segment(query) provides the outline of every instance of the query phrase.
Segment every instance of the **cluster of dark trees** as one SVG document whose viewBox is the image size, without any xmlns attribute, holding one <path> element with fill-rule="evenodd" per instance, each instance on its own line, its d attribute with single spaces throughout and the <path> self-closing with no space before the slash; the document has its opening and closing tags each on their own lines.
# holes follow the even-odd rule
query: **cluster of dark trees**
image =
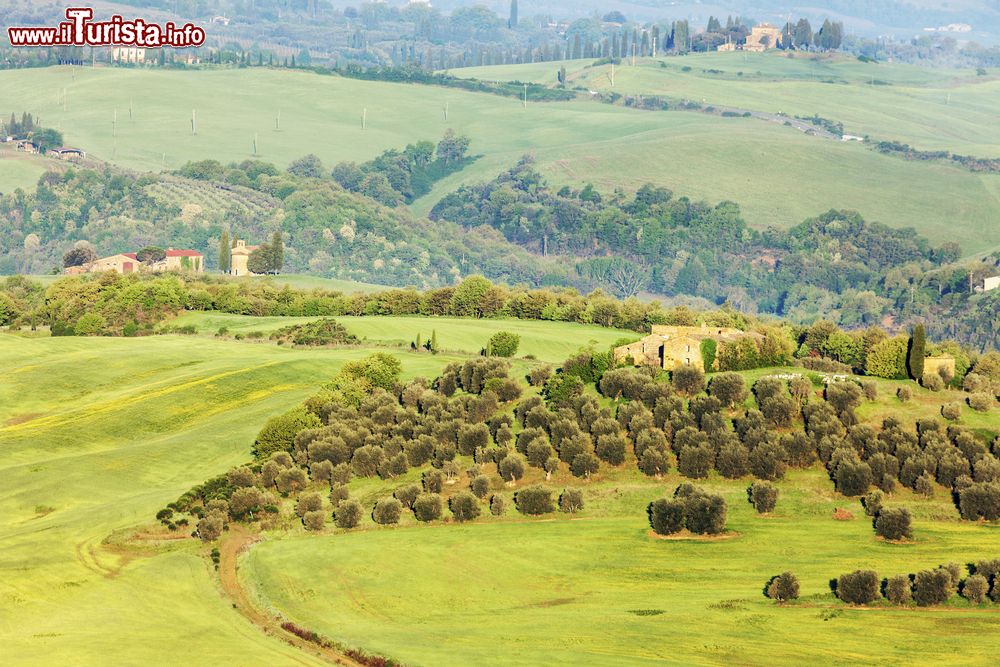
<svg viewBox="0 0 1000 667">
<path fill-rule="evenodd" d="M 270 339 L 282 344 L 313 347 L 353 344 L 358 342 L 357 337 L 352 334 L 342 325 L 334 319 L 325 318 L 281 328 L 270 334 Z"/>
<path fill-rule="evenodd" d="M 724 532 L 728 508 L 724 499 L 721 495 L 709 493 L 702 489 L 687 483 L 677 486 L 672 498 L 653 501 L 647 508 L 650 524 L 654 532 L 661 535 L 671 535 L 685 529 L 696 535 L 714 535 Z"/>
<path fill-rule="evenodd" d="M 898 156 L 908 160 L 921 161 L 948 161 L 959 165 L 973 172 L 994 173 L 1000 173 L 1000 158 L 982 158 L 957 154 L 947 151 L 926 151 L 917 149 L 905 143 L 894 141 L 877 141 L 871 146 L 878 152 Z"/>
<path fill-rule="evenodd" d="M 435 182 L 463 168 L 471 161 L 467 155 L 470 141 L 467 136 L 455 134 L 454 130 L 448 130 L 436 147 L 433 142 L 423 141 L 406 146 L 402 151 L 391 149 L 368 162 L 359 165 L 353 162 L 340 162 L 333 168 L 332 178 L 347 190 L 365 195 L 387 206 L 397 206 L 403 203 L 412 203 L 415 199 L 428 193 Z"/>
<path fill-rule="evenodd" d="M 831 581 L 831 586 L 838 598 L 847 604 L 858 605 L 869 605 L 883 600 L 893 605 L 935 606 L 945 604 L 957 593 L 974 605 L 1000 601 L 1000 560 L 989 560 L 967 565 L 968 574 L 963 580 L 964 568 L 955 562 L 907 575 L 899 575 L 882 579 L 874 570 L 858 570 L 843 574 Z"/>
<path fill-rule="evenodd" d="M 23 112 L 20 119 L 12 112 L 8 121 L 0 121 L 0 135 L 12 137 L 16 139 L 27 139 L 32 141 L 38 148 L 40 152 L 44 153 L 50 149 L 59 147 L 63 145 L 63 134 L 55 129 L 40 126 L 31 113 Z"/>
</svg>

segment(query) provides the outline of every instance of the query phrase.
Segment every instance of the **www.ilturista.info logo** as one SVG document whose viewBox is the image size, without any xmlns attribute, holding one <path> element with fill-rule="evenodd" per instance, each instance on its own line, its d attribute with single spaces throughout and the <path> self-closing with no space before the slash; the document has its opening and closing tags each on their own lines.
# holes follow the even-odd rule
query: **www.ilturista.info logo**
<svg viewBox="0 0 1000 667">
<path fill-rule="evenodd" d="M 66 21 L 61 22 L 57 27 L 10 27 L 7 31 L 11 46 L 18 47 L 85 46 L 121 46 L 155 48 L 164 47 L 194 47 L 203 45 L 206 37 L 204 29 L 190 23 L 179 26 L 171 22 L 161 25 L 140 19 L 125 20 L 119 15 L 113 15 L 109 21 L 92 21 L 94 12 L 92 8 L 71 7 L 65 10 Z"/>
</svg>

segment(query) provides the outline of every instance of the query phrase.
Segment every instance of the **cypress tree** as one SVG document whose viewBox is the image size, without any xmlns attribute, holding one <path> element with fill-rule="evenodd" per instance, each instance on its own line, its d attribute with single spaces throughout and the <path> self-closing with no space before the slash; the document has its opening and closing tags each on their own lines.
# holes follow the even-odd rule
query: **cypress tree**
<svg viewBox="0 0 1000 667">
<path fill-rule="evenodd" d="M 429 350 L 435 353 L 438 351 L 438 345 L 436 333 L 436 329 L 432 331 L 432 335 L 429 344 L 430 346 Z"/>
<path fill-rule="evenodd" d="M 227 273 L 231 270 L 231 248 L 229 234 L 228 230 L 223 230 L 222 233 L 219 244 L 219 268 L 220 272 Z"/>
<path fill-rule="evenodd" d="M 925 328 L 923 324 L 917 324 L 914 328 L 909 347 L 908 364 L 910 375 L 912 378 L 917 380 L 921 379 L 924 373 L 924 365 L 926 353 L 926 345 Z"/>
</svg>

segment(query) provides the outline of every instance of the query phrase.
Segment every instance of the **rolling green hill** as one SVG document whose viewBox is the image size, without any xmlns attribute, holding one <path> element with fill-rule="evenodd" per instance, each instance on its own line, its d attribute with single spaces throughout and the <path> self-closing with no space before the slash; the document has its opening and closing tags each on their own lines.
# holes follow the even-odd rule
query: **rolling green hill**
<svg viewBox="0 0 1000 667">
<path fill-rule="evenodd" d="M 895 226 L 915 226 L 933 241 L 958 240 L 969 253 L 1000 246 L 1000 233 L 991 215 L 1000 196 L 999 177 L 974 174 L 948 165 L 907 162 L 871 152 L 863 147 L 816 139 L 790 128 L 753 119 L 725 118 L 696 113 L 644 112 L 588 101 L 520 105 L 517 100 L 435 87 L 358 81 L 303 72 L 253 69 L 188 72 L 109 68 L 48 68 L 0 73 L 7 106 L 16 111 L 31 110 L 42 123 L 62 129 L 68 143 L 79 144 L 98 157 L 137 169 L 175 168 L 192 159 L 242 160 L 250 156 L 256 134 L 261 158 L 283 165 L 307 152 L 316 152 L 330 168 L 337 161 L 370 159 L 382 151 L 421 139 L 437 139 L 448 126 L 472 138 L 471 152 L 483 156 L 464 170 L 438 182 L 431 193 L 414 203 L 415 212 L 426 213 L 445 194 L 464 183 L 488 180 L 529 151 L 535 153 L 541 171 L 556 184 L 592 182 L 605 192 L 620 187 L 632 191 L 647 180 L 697 198 L 739 201 L 751 225 L 787 227 L 829 208 L 854 208 L 869 218 Z M 118 137 L 112 137 L 111 118 L 118 109 Z M 66 88 L 66 112 L 57 101 L 57 91 Z M 197 112 L 197 135 L 191 135 L 191 109 Z M 361 129 L 361 115 L 367 108 L 367 130 Z M 280 110 L 280 131 L 274 128 Z"/>
<path fill-rule="evenodd" d="M 567 64 L 568 84 L 596 91 L 652 95 L 793 116 L 820 116 L 844 123 L 845 133 L 905 142 L 925 150 L 944 150 L 986 157 L 1000 156 L 1000 127 L 990 120 L 1000 96 L 1000 75 L 977 76 L 975 70 L 939 70 L 892 63 L 867 64 L 843 55 L 766 53 L 709 53 L 680 58 L 638 59 L 635 68 L 628 61 L 615 68 L 614 88 L 610 81 L 611 65 L 593 66 L 593 60 L 577 60 Z M 539 64 L 468 68 L 453 71 L 457 76 L 487 80 L 519 80 L 555 85 L 558 66 L 552 62 Z"/>
</svg>

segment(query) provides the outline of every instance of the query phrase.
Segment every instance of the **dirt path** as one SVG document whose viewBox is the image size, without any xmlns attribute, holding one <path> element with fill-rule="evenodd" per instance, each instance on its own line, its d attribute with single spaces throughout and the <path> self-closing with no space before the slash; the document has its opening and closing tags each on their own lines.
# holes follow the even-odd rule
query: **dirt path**
<svg viewBox="0 0 1000 667">
<path fill-rule="evenodd" d="M 362 667 L 360 663 L 332 648 L 326 647 L 304 639 L 281 628 L 281 619 L 273 618 L 255 606 L 247 593 L 240 585 L 238 574 L 238 558 L 260 540 L 259 536 L 251 534 L 234 522 L 219 547 L 220 557 L 218 571 L 222 590 L 232 602 L 235 609 L 255 626 L 266 634 L 279 638 L 288 643 L 332 664 L 354 667 Z"/>
</svg>

